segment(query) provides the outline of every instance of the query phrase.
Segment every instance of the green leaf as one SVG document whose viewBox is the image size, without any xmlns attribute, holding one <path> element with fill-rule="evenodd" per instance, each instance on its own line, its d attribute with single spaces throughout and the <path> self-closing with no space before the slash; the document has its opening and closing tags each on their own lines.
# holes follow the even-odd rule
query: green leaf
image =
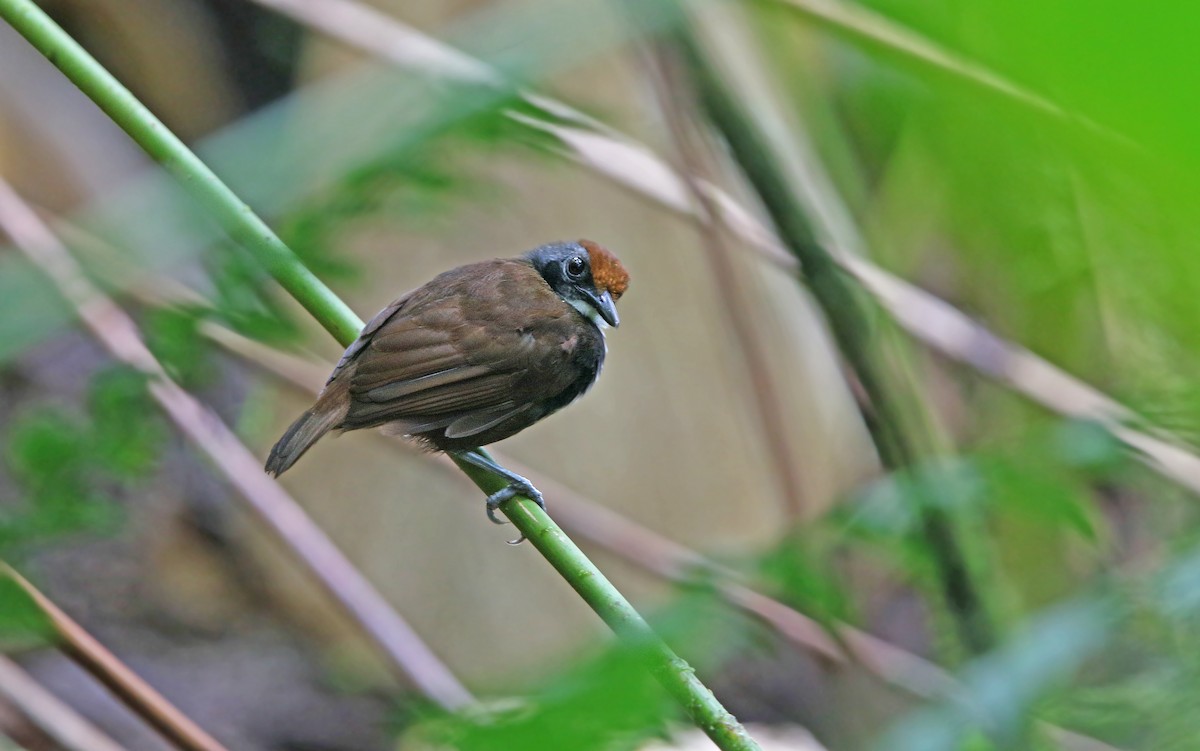
<svg viewBox="0 0 1200 751">
<path fill-rule="evenodd" d="M 0 650 L 8 649 L 27 648 L 52 642 L 55 632 L 53 623 L 33 598 L 19 583 L 9 576 L 0 567 Z"/>
<path fill-rule="evenodd" d="M 257 262 L 240 247 L 222 245 L 215 248 L 205 257 L 215 289 L 214 302 L 216 316 L 237 331 L 251 338 L 277 345 L 293 342 L 298 336 L 298 328 L 288 312 L 272 297 L 274 286 L 269 277 Z"/>
<path fill-rule="evenodd" d="M 210 313 L 205 309 L 188 307 L 155 308 L 146 316 L 143 329 L 147 345 L 172 378 L 187 387 L 209 383 L 215 374 L 210 361 L 212 346 L 198 329 L 204 317 Z"/>
<path fill-rule="evenodd" d="M 136 479 L 154 468 L 168 435 L 156 406 L 147 391 L 147 376 L 128 368 L 117 368 L 95 375 L 90 385 L 89 404 L 92 418 L 91 451 L 88 462 L 107 474 L 126 480 Z"/>
<path fill-rule="evenodd" d="M 996 510 L 1069 527 L 1087 539 L 1095 541 L 1097 537 L 1089 494 L 1076 480 L 1064 472 L 1032 462 L 1011 461 L 1001 457 L 980 460 L 979 465 L 986 480 L 990 503 Z"/>
<path fill-rule="evenodd" d="M 30 413 L 19 418 L 11 429 L 8 446 L 9 463 L 20 478 L 28 482 L 41 483 L 52 481 L 54 477 L 69 474 L 87 455 L 87 438 L 83 427 L 60 410 L 51 408 Z"/>
<path fill-rule="evenodd" d="M 1094 474 L 1106 472 L 1125 460 L 1125 452 L 1120 442 L 1108 429 L 1096 422 L 1087 420 L 1065 420 L 1060 422 L 1053 434 L 1052 439 L 1058 455 L 1066 465 Z"/>
<path fill-rule="evenodd" d="M 981 733 L 1000 746 L 1016 743 L 1029 732 L 1032 712 L 1036 704 L 1055 689 L 1065 686 L 1085 662 L 1108 644 L 1117 623 L 1118 611 L 1112 602 L 1099 599 L 1085 599 L 1055 607 L 1033 620 L 1024 632 L 1000 649 L 973 661 L 958 675 L 964 689 L 950 701 L 914 711 L 894 725 L 875 747 L 892 751 L 957 751 Z"/>
<path fill-rule="evenodd" d="M 659 685 L 650 677 L 639 657 L 628 649 L 612 649 L 597 658 L 562 675 L 526 701 L 496 708 L 482 714 L 476 711 L 426 722 L 409 731 L 409 738 L 425 741 L 415 746 L 453 748 L 457 751 L 509 751 L 514 748 L 529 751 L 634 751 L 647 738 L 662 732 L 665 719 L 675 715 L 671 702 Z"/>
<path fill-rule="evenodd" d="M 767 552 L 759 561 L 759 573 L 780 599 L 822 622 L 850 620 L 851 602 L 845 583 L 841 581 L 833 564 L 833 556 L 837 553 L 830 541 L 822 539 L 822 528 L 804 526 L 787 536 L 772 550 Z"/>
</svg>

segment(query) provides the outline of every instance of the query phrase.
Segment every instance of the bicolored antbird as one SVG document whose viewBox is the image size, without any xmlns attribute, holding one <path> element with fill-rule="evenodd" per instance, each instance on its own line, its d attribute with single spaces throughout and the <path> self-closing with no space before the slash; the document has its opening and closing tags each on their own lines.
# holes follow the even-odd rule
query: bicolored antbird
<svg viewBox="0 0 1200 751">
<path fill-rule="evenodd" d="M 494 509 L 514 495 L 526 495 L 545 507 L 541 495 L 526 479 L 494 463 L 479 448 L 511 436 L 574 401 L 596 381 L 606 354 L 604 329 L 619 324 L 615 303 L 627 289 L 629 276 L 616 256 L 593 242 L 582 240 L 547 244 L 517 258 L 485 261 L 447 271 L 391 303 L 372 319 L 345 352 L 314 406 L 292 424 L 272 449 L 265 469 L 274 476 L 286 471 L 325 433 L 382 426 L 385 432 L 405 435 L 507 479 L 508 486 L 487 498 L 488 516 L 495 522 Z"/>
</svg>

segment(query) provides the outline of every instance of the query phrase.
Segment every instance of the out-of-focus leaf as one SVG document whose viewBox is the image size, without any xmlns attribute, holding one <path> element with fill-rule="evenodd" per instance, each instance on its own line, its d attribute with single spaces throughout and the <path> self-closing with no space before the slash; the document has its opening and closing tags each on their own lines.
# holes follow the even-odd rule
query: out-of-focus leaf
<svg viewBox="0 0 1200 751">
<path fill-rule="evenodd" d="M 1051 692 L 1066 685 L 1077 670 L 1108 643 L 1118 619 L 1119 611 L 1110 600 L 1088 599 L 1059 606 L 1033 620 L 1023 632 L 1004 647 L 969 664 L 959 676 L 964 686 L 963 694 L 946 703 L 917 710 L 891 728 L 875 747 L 892 751 L 958 751 L 974 734 L 983 734 L 1001 746 L 1013 743 L 1027 735 L 1035 706 Z"/>
<path fill-rule="evenodd" d="M 789 603 L 808 615 L 821 621 L 852 621 L 850 601 L 845 583 L 837 575 L 832 557 L 837 553 L 829 541 L 821 539 L 822 527 L 803 527 L 785 538 L 759 561 L 760 574 L 778 598 Z"/>
<path fill-rule="evenodd" d="M 1081 420 L 1065 420 L 1059 424 L 1053 436 L 1053 442 L 1062 461 L 1068 466 L 1094 474 L 1101 474 L 1112 469 L 1123 461 L 1125 453 L 1121 444 L 1112 433 L 1096 422 Z"/>
<path fill-rule="evenodd" d="M 650 674 L 641 650 L 649 646 L 620 642 L 564 667 L 556 664 L 538 688 L 522 701 L 450 715 L 432 714 L 413 723 L 402 739 L 400 748 L 417 750 L 451 748 L 457 751 L 507 751 L 511 749 L 593 751 L 630 751 L 641 746 L 647 738 L 661 735 L 668 722 L 680 719 L 680 709 Z M 714 591 L 697 585 L 656 615 L 653 628 L 696 670 L 709 673 L 719 670 L 721 663 L 746 646 L 754 626 L 720 599 Z"/>
<path fill-rule="evenodd" d="M 37 603 L 22 586 L 5 573 L 4 569 L 0 566 L 0 650 L 18 648 L 25 648 L 47 643 L 53 639 L 54 627 L 49 618 Z"/>
<path fill-rule="evenodd" d="M 210 313 L 206 310 L 188 307 L 166 307 L 152 310 L 146 315 L 143 330 L 147 345 L 172 378 L 186 387 L 190 387 L 210 382 L 214 375 L 210 357 L 212 347 L 206 338 L 201 335 L 199 327 L 204 317 Z"/>
<path fill-rule="evenodd" d="M 90 461 L 117 478 L 132 480 L 149 472 L 157 460 L 168 433 L 147 390 L 147 376 L 127 368 L 117 368 L 96 374 L 90 384 L 89 405 L 92 418 L 91 447 Z"/>
<path fill-rule="evenodd" d="M 514 145 L 541 145 L 545 135 L 517 123 L 507 114 L 511 111 L 527 112 L 533 108 L 516 96 L 496 100 L 487 107 L 441 128 L 431 128 L 421 149 L 404 148 L 381 156 L 348 172 L 327 191 L 291 213 L 284 222 L 283 238 L 315 272 L 324 277 L 349 277 L 354 270 L 332 250 L 336 245 L 338 232 L 352 222 L 374 215 L 394 221 L 403 221 L 408 230 L 435 228 L 465 202 L 478 203 L 503 194 L 490 188 L 485 179 L 467 169 L 467 158 Z M 541 152 L 526 149 L 525 156 Z"/>
<path fill-rule="evenodd" d="M 922 520 L 928 509 L 939 509 L 955 517 L 975 517 L 983 511 L 987 497 L 986 477 L 969 458 L 948 458 L 889 474 L 872 484 L 834 512 L 830 521 L 851 540 L 868 543 L 889 553 L 895 561 L 913 573 L 925 575 L 934 557 L 922 532 Z"/>
<path fill-rule="evenodd" d="M 1154 591 L 1157 606 L 1160 612 L 1173 619 L 1189 622 L 1193 625 L 1200 626 L 1200 551 L 1196 551 L 1171 564 L 1160 575 Z"/>
<path fill-rule="evenodd" d="M 59 410 L 49 409 L 24 416 L 10 431 L 8 451 L 9 460 L 15 472 L 24 479 L 35 480 L 46 480 L 75 466 L 85 458 L 88 446 L 86 430 Z"/>
<path fill-rule="evenodd" d="M 1127 598 L 1132 609 L 1128 627 L 1123 630 L 1121 641 L 1108 651 L 1106 662 L 1096 670 L 1099 679 L 1062 696 L 1049 707 L 1048 719 L 1075 727 L 1126 748 L 1151 748 L 1157 751 L 1190 751 L 1200 736 L 1200 715 L 1194 709 L 1200 705 L 1200 654 L 1193 647 L 1200 639 L 1200 552 L 1193 546 L 1151 575 L 1133 582 L 1132 596 Z"/>
<path fill-rule="evenodd" d="M 1090 511 L 1090 501 L 1084 489 L 1064 473 L 1050 471 L 1032 462 L 1012 462 L 998 457 L 980 462 L 981 470 L 985 474 L 991 504 L 998 510 L 1059 525 L 1065 525 L 1090 540 L 1096 540 L 1096 531 Z"/>
<path fill-rule="evenodd" d="M 401 742 L 401 748 L 453 748 L 457 751 L 509 751 L 513 749 L 557 751 L 564 749 L 575 751 L 633 751 L 647 738 L 661 733 L 666 719 L 675 716 L 677 711 L 663 690 L 650 676 L 638 656 L 628 649 L 616 648 L 556 679 L 545 688 L 519 705 L 482 716 L 475 712 L 423 723 L 411 730 L 408 743 Z"/>
<path fill-rule="evenodd" d="M 6 435 L 5 460 L 23 494 L 0 509 L 0 550 L 62 534 L 81 530 L 104 531 L 112 529 L 119 516 L 110 496 L 123 484 L 133 481 L 152 470 L 166 432 L 146 393 L 146 377 L 123 367 L 96 375 L 89 393 L 87 419 L 68 414 L 65 410 L 49 407 L 31 410 L 14 420 Z"/>
<path fill-rule="evenodd" d="M 214 287 L 214 315 L 238 332 L 255 339 L 274 344 L 285 344 L 293 341 L 299 336 L 296 324 L 272 296 L 274 289 L 273 283 L 266 271 L 241 248 L 228 245 L 220 245 L 205 258 Z"/>
</svg>

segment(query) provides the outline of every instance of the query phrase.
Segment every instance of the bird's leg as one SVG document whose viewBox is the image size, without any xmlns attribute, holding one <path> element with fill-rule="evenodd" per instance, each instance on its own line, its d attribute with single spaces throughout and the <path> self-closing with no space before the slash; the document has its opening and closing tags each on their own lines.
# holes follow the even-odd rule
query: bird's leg
<svg viewBox="0 0 1200 751">
<path fill-rule="evenodd" d="M 498 464 L 487 456 L 479 449 L 469 449 L 449 452 L 456 458 L 464 462 L 493 473 L 507 480 L 509 484 L 504 488 L 488 496 L 486 505 L 488 518 L 495 524 L 504 524 L 508 522 L 498 518 L 495 512 L 501 504 L 511 498 L 519 495 L 528 497 L 545 511 L 546 507 L 542 494 L 525 478 Z"/>
</svg>

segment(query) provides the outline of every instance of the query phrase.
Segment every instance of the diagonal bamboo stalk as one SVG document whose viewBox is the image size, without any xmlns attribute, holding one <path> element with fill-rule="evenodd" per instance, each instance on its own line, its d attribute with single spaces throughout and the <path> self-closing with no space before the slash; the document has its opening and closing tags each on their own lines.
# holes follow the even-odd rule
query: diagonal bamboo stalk
<svg viewBox="0 0 1200 751">
<path fill-rule="evenodd" d="M 295 555 L 301 564 L 365 632 L 395 670 L 409 679 L 425 694 L 449 710 L 473 704 L 472 696 L 432 651 L 280 486 L 261 471 L 258 460 L 216 416 L 170 379 L 142 341 L 135 323 L 112 301 L 95 288 L 50 230 L 4 181 L 0 179 L 0 226 L 37 265 L 51 277 L 81 320 L 115 358 L 150 376 L 149 392 L 175 425 L 211 459 L 258 517 Z"/>
<path fill-rule="evenodd" d="M 130 709 L 177 747 L 189 751 L 226 751 L 222 745 L 203 730 L 124 664 L 46 596 L 6 563 L 0 560 L 0 576 L 6 576 L 25 591 L 49 619 L 57 638 L 57 646 L 75 662 L 103 684 Z"/>
<path fill-rule="evenodd" d="M 0 0 L 0 17 L 4 18 L 110 116 L 145 150 L 187 186 L 232 237 L 240 243 L 345 346 L 352 343 L 363 323 L 332 291 L 325 287 L 253 212 L 102 66 L 29 0 Z M 718 747 L 726 751 L 751 751 L 760 747 L 695 675 L 693 669 L 660 640 L 643 618 L 546 513 L 529 499 L 518 496 L 504 503 L 500 509 L 592 609 L 625 642 L 635 648 L 649 671 Z M 238 472 L 232 481 L 247 486 L 258 484 L 257 492 L 282 491 L 261 472 L 250 472 L 248 463 L 254 460 L 243 447 L 212 433 L 188 434 L 209 451 L 226 455 L 237 453 Z M 186 430 L 204 425 L 196 403 L 164 402 L 169 414 L 177 408 L 180 426 Z M 460 462 L 459 467 L 487 494 L 505 487 L 505 479 Z M 160 399 L 168 382 L 157 378 L 150 387 Z M 42 240 L 57 244 L 47 230 Z M 331 544 L 328 553 L 341 556 Z"/>
</svg>

